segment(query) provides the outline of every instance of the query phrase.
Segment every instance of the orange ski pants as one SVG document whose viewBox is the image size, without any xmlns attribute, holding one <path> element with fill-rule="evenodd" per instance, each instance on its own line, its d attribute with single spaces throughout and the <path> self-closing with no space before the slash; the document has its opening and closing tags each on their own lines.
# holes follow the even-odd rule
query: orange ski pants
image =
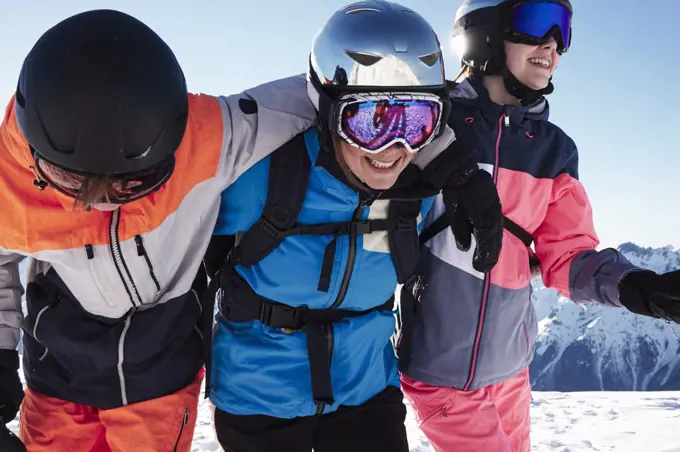
<svg viewBox="0 0 680 452">
<path fill-rule="evenodd" d="M 202 369 L 192 383 L 174 394 L 113 409 L 100 409 L 65 401 L 39 394 L 27 387 L 20 414 L 19 436 L 30 452 L 190 452 L 197 416 L 197 407 L 204 373 Z"/>
</svg>

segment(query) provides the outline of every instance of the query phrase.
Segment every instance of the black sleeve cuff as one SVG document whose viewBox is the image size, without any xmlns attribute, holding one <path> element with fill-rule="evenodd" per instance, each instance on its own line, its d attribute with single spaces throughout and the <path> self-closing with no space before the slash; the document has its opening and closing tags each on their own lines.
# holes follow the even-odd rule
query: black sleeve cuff
<svg viewBox="0 0 680 452">
<path fill-rule="evenodd" d="M 15 350 L 4 349 L 0 349 L 0 368 L 7 368 L 15 370 L 19 369 L 19 359 L 18 352 Z"/>
<path fill-rule="evenodd" d="M 650 286 L 650 279 L 655 277 L 656 273 L 645 270 L 632 272 L 625 276 L 619 284 L 619 300 L 623 306 L 633 313 L 651 317 L 658 318 L 650 308 L 647 301 L 647 296 L 642 289 Z"/>
</svg>

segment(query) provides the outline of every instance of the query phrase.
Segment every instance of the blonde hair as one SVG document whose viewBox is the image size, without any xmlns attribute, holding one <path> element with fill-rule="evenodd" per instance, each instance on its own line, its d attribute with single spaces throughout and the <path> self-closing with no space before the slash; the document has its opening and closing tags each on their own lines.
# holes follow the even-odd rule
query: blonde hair
<svg viewBox="0 0 680 452">
<path fill-rule="evenodd" d="M 453 79 L 453 82 L 458 84 L 462 82 L 466 79 L 474 74 L 476 70 L 472 67 L 464 63 L 461 64 L 461 69 L 457 76 Z"/>
<path fill-rule="evenodd" d="M 73 207 L 74 212 L 80 207 L 87 211 L 91 210 L 94 204 L 106 202 L 110 202 L 108 193 L 113 179 L 108 175 L 91 175 L 85 176 L 74 173 L 41 159 L 38 164 L 40 168 L 49 179 L 74 190 L 78 189 L 78 193 L 74 200 Z"/>
<path fill-rule="evenodd" d="M 76 210 L 80 204 L 84 210 L 89 211 L 95 204 L 99 203 L 110 202 L 109 195 L 108 195 L 111 184 L 111 177 L 108 175 L 88 175 L 85 179 L 74 202 L 73 209 Z"/>
</svg>

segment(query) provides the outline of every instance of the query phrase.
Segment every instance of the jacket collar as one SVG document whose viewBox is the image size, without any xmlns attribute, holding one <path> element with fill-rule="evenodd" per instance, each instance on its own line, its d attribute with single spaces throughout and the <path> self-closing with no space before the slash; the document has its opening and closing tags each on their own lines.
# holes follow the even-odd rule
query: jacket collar
<svg viewBox="0 0 680 452">
<path fill-rule="evenodd" d="M 470 107 L 472 106 L 480 111 L 483 116 L 489 120 L 495 121 L 504 113 L 509 116 L 511 124 L 521 126 L 526 120 L 543 121 L 547 121 L 549 117 L 549 105 L 545 96 L 529 106 L 522 106 L 500 105 L 495 103 L 490 99 L 488 91 L 483 84 L 481 77 L 470 77 L 459 84 L 458 84 L 451 90 L 450 97 L 453 104 L 452 109 L 457 105 Z"/>
</svg>

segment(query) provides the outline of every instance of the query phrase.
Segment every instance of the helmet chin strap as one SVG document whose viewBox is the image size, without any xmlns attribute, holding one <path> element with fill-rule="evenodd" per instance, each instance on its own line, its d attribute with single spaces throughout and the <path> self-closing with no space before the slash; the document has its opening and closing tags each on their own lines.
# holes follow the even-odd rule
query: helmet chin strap
<svg viewBox="0 0 680 452">
<path fill-rule="evenodd" d="M 527 86 L 517 79 L 515 75 L 510 71 L 505 63 L 506 59 L 506 54 L 501 43 L 498 53 L 498 57 L 491 59 L 487 64 L 483 73 L 490 75 L 499 75 L 503 78 L 504 85 L 509 94 L 520 100 L 521 104 L 525 106 L 531 105 L 544 96 L 553 92 L 554 88 L 551 77 L 548 84 L 545 88 L 539 90 L 535 90 Z"/>
<path fill-rule="evenodd" d="M 503 67 L 500 72 L 500 74 L 503 78 L 505 88 L 512 96 L 520 100 L 523 106 L 527 106 L 533 104 L 542 97 L 551 93 L 554 91 L 554 87 L 551 81 L 553 77 L 551 77 L 547 86 L 543 89 L 537 90 L 530 88 L 518 80 L 512 72 L 507 67 Z"/>
</svg>

